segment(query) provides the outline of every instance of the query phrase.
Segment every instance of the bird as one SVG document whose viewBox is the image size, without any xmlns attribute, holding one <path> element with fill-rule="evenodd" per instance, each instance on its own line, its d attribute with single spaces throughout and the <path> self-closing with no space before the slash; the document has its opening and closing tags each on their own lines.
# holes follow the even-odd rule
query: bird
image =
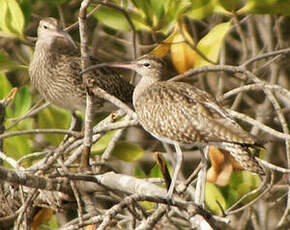
<svg viewBox="0 0 290 230">
<path fill-rule="evenodd" d="M 171 184 L 167 194 L 169 199 L 172 197 L 177 176 L 182 164 L 182 152 L 180 146 L 186 146 L 191 147 L 196 146 L 201 150 L 207 146 L 212 145 L 216 146 L 229 152 L 234 159 L 244 169 L 261 176 L 265 175 L 264 169 L 259 164 L 249 151 L 249 147 L 257 148 L 261 147 L 260 143 L 254 136 L 243 130 L 235 120 L 230 116 L 222 105 L 218 103 L 215 97 L 191 84 L 183 82 L 167 81 L 163 81 L 163 78 L 166 73 L 166 66 L 164 61 L 158 57 L 150 54 L 147 54 L 133 61 L 125 63 L 115 63 L 101 64 L 98 66 L 107 66 L 131 69 L 141 75 L 141 79 L 135 87 L 133 95 L 133 105 L 139 122 L 144 129 L 157 139 L 163 142 L 174 145 L 176 150 L 176 164 Z M 94 69 L 93 65 L 90 69 Z"/>
<path fill-rule="evenodd" d="M 80 52 L 70 35 L 62 29 L 60 22 L 56 18 L 49 17 L 40 20 L 37 31 L 37 39 L 32 60 L 29 66 L 29 75 L 32 83 L 43 97 L 50 103 L 62 108 L 72 111 L 80 111 L 84 112 L 86 108 L 86 87 L 93 95 L 93 111 L 94 115 L 101 113 L 113 111 L 116 107 L 110 103 L 93 94 L 93 89 L 99 87 L 124 102 L 128 104 L 132 103 L 132 98 L 134 86 L 120 76 L 115 72 L 109 69 L 103 68 L 90 72 L 87 76 L 87 85 L 84 84 L 82 78 L 79 74 L 81 70 L 81 63 Z M 97 64 L 98 60 L 92 56 L 90 58 L 91 62 Z"/>
</svg>

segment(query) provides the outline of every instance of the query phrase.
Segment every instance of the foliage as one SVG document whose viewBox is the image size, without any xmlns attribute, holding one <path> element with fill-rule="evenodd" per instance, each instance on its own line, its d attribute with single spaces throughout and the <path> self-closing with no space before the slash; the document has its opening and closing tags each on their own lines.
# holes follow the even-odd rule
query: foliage
<svg viewBox="0 0 290 230">
<path fill-rule="evenodd" d="M 89 36 L 92 45 L 100 44 L 92 49 L 100 59 L 119 60 L 132 59 L 132 45 L 131 36 L 134 28 L 137 35 L 138 53 L 151 53 L 161 57 L 166 57 L 171 71 L 175 74 L 181 74 L 193 68 L 208 67 L 219 63 L 235 66 L 242 66 L 245 61 L 256 57 L 259 53 L 282 49 L 289 46 L 289 32 L 283 28 L 289 26 L 290 2 L 281 0 L 250 0 L 246 1 L 238 0 L 146 0 L 113 0 L 109 3 L 117 7 L 102 6 L 88 19 L 90 31 Z M 34 42 L 29 35 L 35 35 L 38 16 L 56 16 L 56 12 L 64 18 L 63 24 L 68 25 L 77 21 L 80 1 L 72 0 L 44 0 L 40 1 L 28 0 L 0 0 L 0 100 L 4 99 L 15 86 L 18 91 L 12 102 L 7 106 L 5 113 L 5 134 L 20 131 L 39 129 L 68 129 L 71 118 L 69 112 L 51 105 L 43 110 L 18 122 L 17 118 L 24 116 L 32 110 L 40 97 L 37 91 L 30 85 L 27 69 L 33 54 L 30 49 Z M 275 112 L 289 108 L 289 76 L 289 65 L 274 64 L 264 60 L 256 63 L 248 69 L 259 76 L 260 82 L 250 82 L 276 84 L 288 92 L 275 98 L 277 104 L 261 90 L 257 93 L 248 93 L 242 100 L 240 96 L 228 99 L 234 109 L 239 109 L 248 116 L 253 117 L 261 123 L 273 129 L 282 130 L 286 136 L 289 125 L 289 117 L 285 119 L 284 126 L 278 122 L 279 118 Z M 104 162 L 119 172 L 131 172 L 137 178 L 161 178 L 162 174 L 157 166 L 147 165 L 145 151 L 155 152 L 152 138 L 137 138 L 138 134 L 130 130 L 117 141 L 111 151 L 112 162 Z M 212 212 L 220 215 L 242 197 L 259 186 L 262 182 L 258 177 L 246 172 L 233 172 L 228 185 L 223 187 L 207 182 L 205 201 L 208 209 Z M 0 150 L 7 156 L 15 160 L 37 151 L 43 152 L 48 149 L 57 149 L 63 140 L 64 135 L 58 134 L 35 134 L 13 136 L 4 139 Z M 249 83 L 251 79 L 240 83 L 240 78 L 227 75 L 208 74 L 199 76 L 200 85 L 212 93 L 221 96 L 233 89 Z M 92 159 L 99 159 L 113 141 L 116 130 L 104 132 L 92 147 Z M 34 217 L 33 230 L 46 221 L 51 221 L 50 227 L 56 227 L 55 217 L 51 209 L 41 209 Z M 285 148 L 280 146 L 278 141 L 273 141 L 270 149 L 277 149 L 277 153 L 269 150 L 267 155 L 270 160 L 275 154 L 282 159 L 286 158 Z M 140 204 L 145 211 L 157 208 L 153 203 L 145 202 Z M 257 193 L 243 200 L 240 205 L 246 205 L 257 197 Z M 256 111 L 261 104 L 266 108 L 265 117 Z M 278 68 L 280 72 L 275 78 L 271 74 Z M 91 4 L 88 11 L 93 11 L 97 5 Z M 73 31 L 74 40 L 78 39 L 77 32 Z M 65 158 L 74 154 L 71 149 Z M 5 161 L 4 167 L 13 167 Z M 185 168 L 186 174 L 194 169 Z M 126 170 L 125 166 L 130 164 L 130 170 Z M 41 154 L 38 160 L 45 159 Z M 22 162 L 19 166 L 28 166 Z M 97 37 L 92 31 L 97 30 Z M 77 159 L 72 163 L 80 163 Z M 282 161 L 277 164 L 285 165 Z M 262 30 L 265 25 L 268 29 Z M 164 151 L 162 147 L 157 150 Z M 275 25 L 276 31 L 272 31 Z"/>
</svg>

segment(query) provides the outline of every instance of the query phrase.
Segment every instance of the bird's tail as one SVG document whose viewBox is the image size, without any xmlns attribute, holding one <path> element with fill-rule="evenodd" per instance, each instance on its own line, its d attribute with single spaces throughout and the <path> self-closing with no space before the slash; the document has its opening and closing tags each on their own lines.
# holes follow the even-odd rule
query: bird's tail
<svg viewBox="0 0 290 230">
<path fill-rule="evenodd" d="M 248 148 L 248 147 L 240 145 L 240 144 L 224 142 L 223 143 L 219 143 L 218 146 L 219 147 L 229 152 L 234 159 L 234 160 L 238 162 L 242 168 L 251 172 L 262 176 L 266 174 L 265 173 L 264 169 L 260 166 L 258 162 L 252 155 Z"/>
</svg>

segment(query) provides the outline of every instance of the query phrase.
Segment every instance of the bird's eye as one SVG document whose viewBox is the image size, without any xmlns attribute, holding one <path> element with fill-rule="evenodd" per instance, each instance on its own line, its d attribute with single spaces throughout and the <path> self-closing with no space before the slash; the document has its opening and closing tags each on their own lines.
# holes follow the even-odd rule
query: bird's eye
<svg viewBox="0 0 290 230">
<path fill-rule="evenodd" d="M 45 29 L 49 28 L 45 25 L 43 25 L 43 28 Z"/>
<path fill-rule="evenodd" d="M 147 62 L 143 64 L 143 66 L 148 67 L 150 66 L 150 63 Z"/>
</svg>

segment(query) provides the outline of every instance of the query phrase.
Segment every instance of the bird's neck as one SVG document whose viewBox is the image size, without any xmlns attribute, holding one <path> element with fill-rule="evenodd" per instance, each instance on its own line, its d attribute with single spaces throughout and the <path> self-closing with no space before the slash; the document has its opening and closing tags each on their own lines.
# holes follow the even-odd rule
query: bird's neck
<svg viewBox="0 0 290 230">
<path fill-rule="evenodd" d="M 46 42 L 41 41 L 37 41 L 36 44 L 34 53 L 33 58 L 30 64 L 29 68 L 29 72 L 30 78 L 33 84 L 37 87 L 41 87 L 43 83 L 43 80 L 49 81 L 53 81 L 53 79 L 45 76 L 49 76 L 49 72 L 51 68 L 55 66 L 56 60 L 55 54 L 52 50 L 51 45 Z"/>
<path fill-rule="evenodd" d="M 159 77 L 157 75 L 156 77 L 152 76 L 150 77 L 142 76 L 141 80 L 139 82 L 136 86 L 133 93 L 133 104 L 135 105 L 136 102 L 141 95 L 155 83 L 159 81 Z"/>
<path fill-rule="evenodd" d="M 45 41 L 38 40 L 36 43 L 34 57 L 34 61 L 38 61 L 46 59 L 44 62 L 44 63 L 48 64 L 49 60 L 53 60 L 54 59 L 50 57 L 53 56 L 55 52 L 52 51 L 56 48 L 54 48 L 54 41 L 52 41 L 48 40 L 44 42 Z"/>
</svg>

